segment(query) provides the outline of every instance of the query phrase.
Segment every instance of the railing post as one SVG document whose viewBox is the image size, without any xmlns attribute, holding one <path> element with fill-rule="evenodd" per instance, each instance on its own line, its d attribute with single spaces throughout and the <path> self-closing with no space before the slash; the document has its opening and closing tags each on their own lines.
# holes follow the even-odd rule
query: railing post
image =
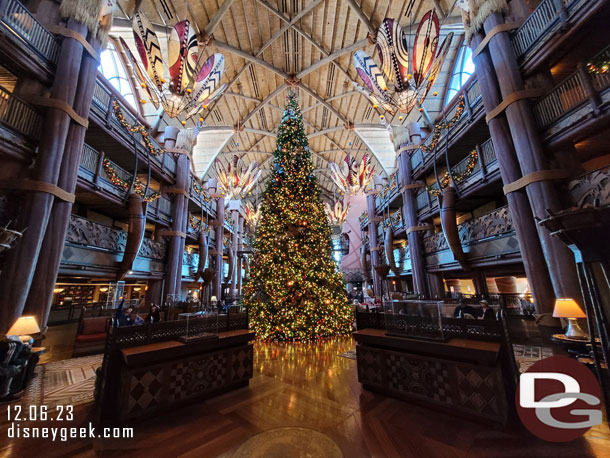
<svg viewBox="0 0 610 458">
<path fill-rule="evenodd" d="M 99 179 L 103 171 L 103 164 L 105 157 L 105 153 L 101 150 L 98 155 L 98 161 L 96 167 L 94 178 L 94 183 L 98 188 L 99 186 Z"/>
<path fill-rule="evenodd" d="M 483 178 L 486 178 L 487 174 L 487 169 L 484 154 L 479 144 L 476 144 L 475 147 Z"/>
<path fill-rule="evenodd" d="M 111 118 L 114 110 L 113 101 L 114 103 L 114 99 L 109 93 L 109 101 L 106 113 L 105 120 L 106 127 L 110 127 L 111 123 Z"/>
<path fill-rule="evenodd" d="M 568 16 L 567 11 L 564 4 L 564 0 L 552 0 L 554 5 L 556 9 L 557 14 L 562 24 L 562 29 L 563 29 L 567 28 L 568 20 Z"/>
<path fill-rule="evenodd" d="M 602 101 L 600 96 L 593 86 L 593 81 L 583 62 L 579 62 L 577 65 L 578 73 L 579 78 L 585 92 L 593 109 L 595 114 L 599 114 Z"/>
</svg>

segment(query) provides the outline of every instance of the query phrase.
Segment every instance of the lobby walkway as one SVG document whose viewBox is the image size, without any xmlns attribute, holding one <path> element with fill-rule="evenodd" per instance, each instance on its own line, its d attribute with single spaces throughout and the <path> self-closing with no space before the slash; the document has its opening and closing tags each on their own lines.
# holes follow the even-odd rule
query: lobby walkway
<svg viewBox="0 0 610 458">
<path fill-rule="evenodd" d="M 451 416 L 364 391 L 357 382 L 356 361 L 338 355 L 353 349 L 354 345 L 350 338 L 313 345 L 255 344 L 255 375 L 249 387 L 206 401 L 194 404 L 159 417 L 133 424 L 136 437 L 127 440 L 75 439 L 53 443 L 39 439 L 7 440 L 6 406 L 0 410 L 0 457 L 42 456 L 46 457 L 211 457 L 252 456 L 269 458 L 306 456 L 287 450 L 290 441 L 303 443 L 310 456 L 379 457 L 447 458 L 458 457 L 610 457 L 610 439 L 606 424 L 590 431 L 584 438 L 568 444 L 550 444 L 534 438 L 518 424 L 513 424 L 504 431 L 496 430 L 493 426 Z M 79 426 L 88 424 L 89 405 L 76 408 L 75 421 L 44 426 Z M 280 431 L 260 434 L 277 428 L 286 428 Z"/>
</svg>

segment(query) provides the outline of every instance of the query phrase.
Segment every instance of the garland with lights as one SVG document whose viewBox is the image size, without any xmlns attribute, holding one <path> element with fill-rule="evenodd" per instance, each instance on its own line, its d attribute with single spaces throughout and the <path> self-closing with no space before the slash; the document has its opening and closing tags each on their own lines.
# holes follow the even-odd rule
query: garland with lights
<svg viewBox="0 0 610 458">
<path fill-rule="evenodd" d="M 463 95 L 458 99 L 456 112 L 454 116 L 450 119 L 446 121 L 442 121 L 436 124 L 435 125 L 434 132 L 432 138 L 432 140 L 429 145 L 421 145 L 420 149 L 425 153 L 431 153 L 436 147 L 440 139 L 443 130 L 451 129 L 461 118 L 465 109 L 465 100 Z"/>
<path fill-rule="evenodd" d="M 262 340 L 293 341 L 311 341 L 323 338 L 351 333 L 353 320 L 351 307 L 347 299 L 344 281 L 332 258 L 331 231 L 320 196 L 321 192 L 316 177 L 300 108 L 295 95 L 291 93 L 279 127 L 272 174 L 267 183 L 261 208 L 261 216 L 256 231 L 250 281 L 245 284 L 243 303 L 247 307 L 250 319 L 250 327 Z"/>
<path fill-rule="evenodd" d="M 108 159 L 103 159 L 103 168 L 107 177 L 113 185 L 126 191 L 128 191 L 131 186 L 130 182 L 118 176 L 116 170 Z M 140 179 L 136 178 L 133 189 L 134 192 L 143 198 L 145 202 L 152 202 L 161 197 L 161 194 L 157 192 L 145 196 L 146 186 Z"/>
<path fill-rule="evenodd" d="M 113 104 L 114 113 L 117 119 L 121 125 L 123 127 L 132 133 L 140 133 L 145 144 L 150 153 L 154 156 L 161 155 L 165 153 L 165 149 L 161 148 L 155 148 L 150 137 L 147 129 L 145 126 L 138 124 L 132 125 L 128 123 L 125 119 L 124 115 L 118 102 L 114 99 Z"/>
<path fill-rule="evenodd" d="M 596 74 L 601 75 L 606 74 L 610 71 L 610 59 L 606 58 L 601 58 L 594 61 L 587 63 L 587 68 L 590 74 Z"/>
<path fill-rule="evenodd" d="M 210 232 L 210 227 L 206 225 L 203 221 L 197 218 L 191 214 L 189 214 L 189 226 L 195 231 L 200 231 L 203 226 L 204 228 L 205 233 L 206 232 Z"/>
<path fill-rule="evenodd" d="M 459 173 L 453 173 L 453 181 L 457 184 L 465 180 L 471 176 L 477 164 L 478 160 L 478 154 L 476 150 L 472 150 L 469 156 L 469 159 L 467 163 L 464 171 Z M 440 177 L 439 176 L 440 190 L 432 186 L 427 186 L 427 191 L 433 196 L 437 197 L 441 194 L 442 190 L 450 184 L 451 180 L 451 176 L 449 170 L 442 175 L 444 176 Z"/>
<path fill-rule="evenodd" d="M 208 203 L 211 202 L 212 198 L 207 195 L 207 193 L 204 188 L 197 183 L 197 181 L 193 181 L 193 188 L 196 193 L 200 195 L 203 200 Z"/>
</svg>

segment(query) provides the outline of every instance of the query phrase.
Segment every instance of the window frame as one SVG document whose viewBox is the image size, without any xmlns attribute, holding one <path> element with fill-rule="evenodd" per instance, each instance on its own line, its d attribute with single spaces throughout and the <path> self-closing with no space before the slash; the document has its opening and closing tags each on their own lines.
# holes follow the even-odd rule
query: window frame
<svg viewBox="0 0 610 458">
<path fill-rule="evenodd" d="M 139 97 L 140 95 L 138 89 L 133 82 L 134 75 L 132 73 L 130 68 L 124 58 L 121 45 L 114 38 L 109 38 L 107 47 L 100 52 L 100 63 L 98 67 L 98 72 L 123 98 L 139 115 L 143 115 L 143 108 Z M 111 52 L 112 60 L 113 66 L 114 64 L 115 75 L 110 77 L 110 78 L 106 76 L 102 68 L 101 54 L 105 52 Z M 126 94 L 119 89 L 124 81 L 127 84 L 131 91 L 132 92 Z M 121 76 L 118 67 L 119 63 L 122 66 L 125 76 Z M 119 80 L 119 88 L 116 87 L 113 82 L 114 79 Z M 133 97 L 134 104 L 130 103 L 129 96 Z"/>
<path fill-rule="evenodd" d="M 447 85 L 445 91 L 443 108 L 450 106 L 457 95 L 471 76 L 475 73 L 474 64 L 472 60 L 472 51 L 463 39 L 458 48 L 456 56 L 452 65 L 452 69 L 448 79 Z M 468 61 L 472 62 L 472 72 L 468 73 L 465 68 Z M 458 81 L 460 85 L 453 85 L 454 81 Z M 463 78 L 465 74 L 467 77 Z"/>
</svg>

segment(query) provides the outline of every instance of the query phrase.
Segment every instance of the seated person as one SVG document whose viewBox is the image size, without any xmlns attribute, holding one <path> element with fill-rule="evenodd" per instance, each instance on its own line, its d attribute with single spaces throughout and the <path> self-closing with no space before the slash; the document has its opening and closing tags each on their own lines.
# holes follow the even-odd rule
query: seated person
<svg viewBox="0 0 610 458">
<path fill-rule="evenodd" d="M 159 308 L 156 304 L 152 303 L 149 313 L 143 322 L 148 323 L 156 323 L 160 321 L 161 321 Z"/>
<path fill-rule="evenodd" d="M 481 300 L 480 303 L 482 307 L 482 319 L 486 319 L 495 320 L 496 318 L 496 313 L 493 309 L 488 306 L 488 301 L 486 300 Z"/>
<path fill-rule="evenodd" d="M 456 318 L 476 318 L 480 315 L 479 311 L 470 305 L 466 305 L 464 299 L 459 299 L 458 306 L 455 308 L 453 316 Z M 471 316 L 465 316 L 469 314 Z"/>
</svg>

